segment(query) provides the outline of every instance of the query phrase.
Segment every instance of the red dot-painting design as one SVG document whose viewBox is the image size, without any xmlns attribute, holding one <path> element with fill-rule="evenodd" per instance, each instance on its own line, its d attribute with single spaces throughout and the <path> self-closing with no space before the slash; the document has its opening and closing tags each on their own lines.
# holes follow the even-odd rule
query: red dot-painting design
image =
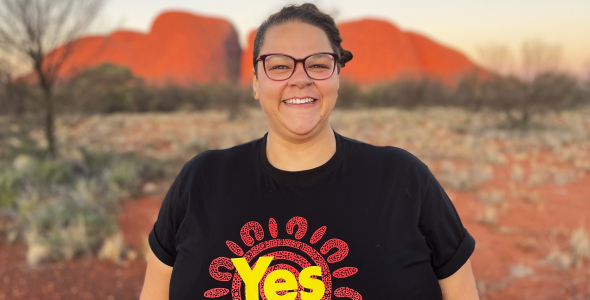
<svg viewBox="0 0 590 300">
<path fill-rule="evenodd" d="M 296 224 L 297 226 L 297 231 L 295 235 L 295 237 L 298 241 L 300 239 L 306 234 L 307 230 L 307 220 L 301 217 L 292 217 L 288 222 L 286 227 L 287 233 L 291 235 L 293 232 L 293 228 Z"/>
<path fill-rule="evenodd" d="M 251 222 L 246 223 L 241 229 L 240 233 L 242 240 L 246 245 L 250 246 L 254 245 L 254 241 L 250 235 L 250 231 L 253 231 L 255 236 L 256 240 L 261 241 L 264 237 L 264 232 L 262 227 L 258 222 L 254 221 L 249 221 Z"/>
<path fill-rule="evenodd" d="M 228 241 L 225 242 L 230 250 L 231 251 L 238 256 L 242 256 L 244 252 L 243 251 L 240 246 L 233 242 L 228 240 Z"/>
<path fill-rule="evenodd" d="M 287 239 L 275 239 L 262 242 L 253 247 L 245 253 L 244 257 L 249 264 L 262 252 L 268 249 L 276 247 L 285 247 L 283 246 L 294 248 L 299 250 L 311 257 L 316 266 L 320 266 L 322 270 L 322 281 L 325 287 L 325 293 L 330 296 L 331 292 L 331 277 L 328 265 L 320 253 L 308 245 L 298 241 Z M 240 288 L 242 284 L 242 280 L 240 276 L 234 276 L 232 284 L 232 294 L 234 300 L 242 300 Z M 285 256 L 284 259 L 290 260 L 291 256 Z M 330 297 L 325 297 L 321 299 L 330 299 Z M 291 253 L 295 258 L 295 253 Z"/>
<path fill-rule="evenodd" d="M 339 269 L 334 271 L 332 274 L 334 277 L 339 278 L 345 278 L 350 276 L 354 274 L 358 271 L 358 269 L 354 267 L 343 267 Z"/>
<path fill-rule="evenodd" d="M 323 226 L 319 228 L 313 233 L 311 238 L 310 239 L 310 243 L 313 244 L 317 243 L 323 236 L 325 234 L 327 226 Z"/>
<path fill-rule="evenodd" d="M 221 272 L 219 271 L 219 267 L 223 267 L 229 270 L 233 270 L 234 266 L 230 259 L 225 257 L 218 257 L 211 262 L 209 269 L 210 275 L 215 279 L 219 281 L 228 281 L 232 278 L 232 274 L 228 272 Z"/>
<path fill-rule="evenodd" d="M 229 293 L 229 290 L 225 288 L 214 288 L 205 292 L 205 297 L 211 298 L 215 298 L 223 296 Z"/>
<path fill-rule="evenodd" d="M 236 255 L 242 257 L 254 268 L 259 258 L 272 256 L 273 260 L 259 283 L 260 299 L 268 300 L 264 294 L 263 285 L 266 276 L 275 270 L 283 269 L 292 272 L 299 283 L 299 271 L 311 266 L 319 266 L 321 270 L 321 276 L 313 276 L 323 282 L 325 290 L 324 295 L 320 300 L 330 300 L 333 296 L 341 298 L 349 298 L 355 300 L 362 300 L 361 294 L 349 287 L 341 287 L 333 291 L 332 284 L 332 278 L 343 278 L 351 276 L 359 271 L 354 267 L 343 267 L 331 273 L 328 264 L 342 261 L 348 255 L 349 249 L 347 243 L 337 238 L 329 239 L 317 250 L 311 246 L 321 240 L 326 231 L 326 226 L 319 227 L 312 235 L 308 243 L 300 240 L 307 234 L 308 224 L 306 219 L 296 215 L 285 224 L 287 234 L 294 235 L 294 239 L 277 239 L 278 233 L 277 221 L 273 218 L 269 218 L 268 227 L 272 239 L 264 240 L 264 230 L 260 223 L 253 221 L 247 222 L 240 230 L 240 236 L 244 244 L 252 248 L 244 250 L 237 244 L 229 240 L 225 241 L 229 250 Z M 231 288 L 215 288 L 207 290 L 204 295 L 208 298 L 219 298 L 231 293 L 231 300 L 243 300 L 243 291 L 245 286 L 242 279 L 229 258 L 225 257 L 218 257 L 212 261 L 209 270 L 211 277 L 219 281 L 231 281 Z M 298 283 L 296 300 L 301 300 L 300 292 L 305 289 Z M 221 267 L 233 271 L 233 273 L 221 271 Z M 278 295 L 285 295 L 288 291 L 279 291 Z M 327 258 L 323 257 L 329 253 L 332 253 Z M 259 243 L 255 244 L 254 237 Z M 278 247 L 275 251 L 268 251 Z M 293 232 L 296 226 L 297 230 Z"/>
<path fill-rule="evenodd" d="M 324 243 L 320 250 L 322 254 L 327 254 L 331 249 L 336 248 L 338 249 L 337 252 L 331 255 L 327 259 L 329 263 L 333 263 L 338 262 L 342 260 L 347 256 L 349 249 L 348 250 L 348 245 L 343 241 L 342 240 L 333 238 Z"/>
<path fill-rule="evenodd" d="M 269 230 L 271 234 L 272 238 L 276 238 L 278 234 L 278 230 L 276 221 L 274 218 L 270 218 L 269 221 Z"/>
<path fill-rule="evenodd" d="M 362 300 L 362 298 L 360 294 L 356 291 L 350 288 L 346 287 L 341 287 L 337 289 L 336 289 L 334 293 L 335 296 L 341 298 L 345 297 L 349 298 L 353 300 Z"/>
</svg>

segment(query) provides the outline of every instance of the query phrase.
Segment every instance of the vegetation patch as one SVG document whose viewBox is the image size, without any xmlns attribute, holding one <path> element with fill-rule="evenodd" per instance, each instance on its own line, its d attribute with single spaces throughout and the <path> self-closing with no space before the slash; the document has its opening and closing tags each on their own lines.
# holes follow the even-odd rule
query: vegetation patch
<svg viewBox="0 0 590 300">
<path fill-rule="evenodd" d="M 12 222 L 11 227 L 5 224 L 1 227 L 0 242 L 24 241 L 28 245 L 27 262 L 32 265 L 48 260 L 71 259 L 80 254 L 96 253 L 106 239 L 117 232 L 116 219 L 120 201 L 138 194 L 140 186 L 144 181 L 169 176 L 163 162 L 152 158 L 139 158 L 133 154 L 101 153 L 82 148 L 69 152 L 77 154 L 62 158 L 50 160 L 34 153 L 22 152 L 14 156 L 4 156 L 0 161 L 0 210 L 5 217 Z M 12 153 L 19 153 L 18 149 L 13 149 Z"/>
</svg>

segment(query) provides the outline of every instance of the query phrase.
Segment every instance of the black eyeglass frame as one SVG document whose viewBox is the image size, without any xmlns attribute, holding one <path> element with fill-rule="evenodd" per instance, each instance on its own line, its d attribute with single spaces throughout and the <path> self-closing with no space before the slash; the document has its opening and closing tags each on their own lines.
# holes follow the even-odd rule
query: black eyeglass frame
<svg viewBox="0 0 590 300">
<path fill-rule="evenodd" d="M 290 55 L 283 53 L 268 53 L 259 55 L 256 61 L 263 61 L 263 68 L 265 73 L 268 78 L 274 81 L 282 81 L 290 79 L 294 73 L 296 69 L 299 62 L 301 62 L 304 70 L 308 77 L 314 80 L 325 80 L 331 78 L 338 64 L 339 54 L 335 53 L 327 52 L 317 52 L 309 55 L 301 59 L 297 59 Z M 305 60 L 310 57 L 319 54 L 326 54 L 330 55 L 334 57 L 335 63 L 331 73 L 328 77 L 321 79 L 316 79 L 309 75 L 305 66 Z M 292 72 L 287 78 L 283 79 L 274 79 L 270 77 L 267 73 L 265 65 L 266 57 L 273 55 L 281 55 L 286 56 L 290 58 L 294 61 L 294 67 Z"/>
</svg>

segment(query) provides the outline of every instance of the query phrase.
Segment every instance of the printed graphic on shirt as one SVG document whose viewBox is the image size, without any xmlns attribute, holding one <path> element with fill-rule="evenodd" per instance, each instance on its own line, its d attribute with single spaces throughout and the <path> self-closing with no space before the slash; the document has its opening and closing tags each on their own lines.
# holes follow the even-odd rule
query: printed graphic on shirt
<svg viewBox="0 0 590 300">
<path fill-rule="evenodd" d="M 212 261 L 209 267 L 211 277 L 221 282 L 229 282 L 230 288 L 218 287 L 205 291 L 204 296 L 210 298 L 217 298 L 231 293 L 232 300 L 329 300 L 334 296 L 340 298 L 348 298 L 354 300 L 362 300 L 361 294 L 349 287 L 340 287 L 332 291 L 332 278 L 345 278 L 353 275 L 359 271 L 354 267 L 342 267 L 332 272 L 329 265 L 341 261 L 348 255 L 349 249 L 347 243 L 337 238 L 327 239 L 317 251 L 317 244 L 323 237 L 327 230 L 326 226 L 322 226 L 312 233 L 307 243 L 305 237 L 308 227 L 307 220 L 299 216 L 294 216 L 286 223 L 286 232 L 290 235 L 294 235 L 294 239 L 277 239 L 278 233 L 278 225 L 274 218 L 270 218 L 268 224 L 268 230 L 270 237 L 265 240 L 265 232 L 262 225 L 256 221 L 247 222 L 240 230 L 240 235 L 243 243 L 250 248 L 245 251 L 235 242 L 228 240 L 226 242 L 228 248 L 237 258 L 218 257 Z M 276 247 L 289 247 L 293 250 L 279 250 L 263 255 L 259 255 L 264 251 L 270 251 Z M 273 260 L 279 260 L 282 262 L 270 266 Z M 245 295 L 242 295 L 242 284 L 245 288 Z M 309 262 L 302 254 L 312 259 Z M 328 252 L 333 252 L 329 257 Z M 294 234 L 295 225 L 297 229 Z"/>
</svg>

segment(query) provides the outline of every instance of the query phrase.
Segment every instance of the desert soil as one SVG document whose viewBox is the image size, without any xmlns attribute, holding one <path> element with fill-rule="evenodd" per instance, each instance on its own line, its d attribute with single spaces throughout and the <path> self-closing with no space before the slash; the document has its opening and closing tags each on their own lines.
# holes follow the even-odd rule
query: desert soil
<svg viewBox="0 0 590 300">
<path fill-rule="evenodd" d="M 471 260 L 481 299 L 580 299 L 590 270 L 590 246 L 587 241 L 590 227 L 590 113 L 586 111 L 553 115 L 539 122 L 546 126 L 531 132 L 516 134 L 500 129 L 486 130 L 500 117 L 484 115 L 469 118 L 463 112 L 445 109 L 413 112 L 392 110 L 349 112 L 335 111 L 332 121 L 333 128 L 343 135 L 378 145 L 394 145 L 410 151 L 426 162 L 452 199 L 465 227 L 476 240 L 476 248 Z M 253 112 L 241 119 L 229 123 L 221 112 L 204 113 L 93 117 L 62 121 L 58 127 L 63 145 L 94 146 L 108 151 L 135 151 L 143 155 L 165 158 L 189 159 L 202 148 L 224 148 L 260 137 L 267 131 L 261 112 Z M 45 263 L 32 270 L 25 262 L 26 246 L 6 244 L 0 246 L 0 299 L 137 299 L 141 290 L 146 264 L 143 253 L 136 259 L 115 263 L 91 257 L 82 257 L 66 262 Z M 146 238 L 156 217 L 169 182 L 159 183 L 160 189 L 155 193 L 122 202 L 118 223 L 128 243 L 140 253 L 146 249 Z M 577 240 L 573 238 L 575 230 L 584 230 Z"/>
</svg>

